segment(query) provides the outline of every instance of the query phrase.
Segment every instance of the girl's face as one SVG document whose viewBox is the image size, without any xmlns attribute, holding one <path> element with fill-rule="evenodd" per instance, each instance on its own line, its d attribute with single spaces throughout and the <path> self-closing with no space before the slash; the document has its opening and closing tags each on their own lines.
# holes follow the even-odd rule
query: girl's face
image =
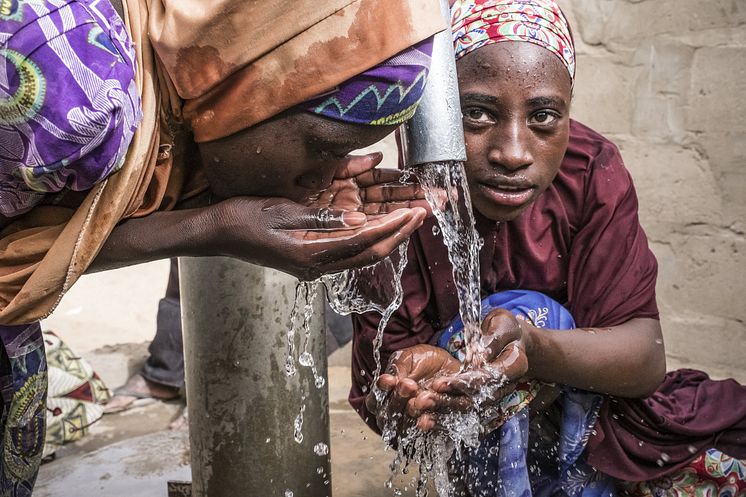
<svg viewBox="0 0 746 497">
<path fill-rule="evenodd" d="M 285 198 L 302 203 L 314 198 L 330 186 L 337 170 L 346 163 L 346 155 L 354 150 L 366 147 L 380 140 L 393 131 L 396 126 L 371 126 L 337 121 L 294 108 L 275 117 L 225 138 L 200 144 L 200 150 L 212 191 L 222 198 L 242 195 Z"/>
<path fill-rule="evenodd" d="M 458 78 L 468 160 L 465 166 L 473 205 L 484 216 L 495 221 L 508 221 L 514 219 L 546 190 L 558 172 L 567 147 L 569 136 L 569 113 L 572 89 L 570 77 L 565 67 L 555 55 L 540 46 L 523 42 L 502 42 L 481 47 L 457 62 Z"/>
</svg>

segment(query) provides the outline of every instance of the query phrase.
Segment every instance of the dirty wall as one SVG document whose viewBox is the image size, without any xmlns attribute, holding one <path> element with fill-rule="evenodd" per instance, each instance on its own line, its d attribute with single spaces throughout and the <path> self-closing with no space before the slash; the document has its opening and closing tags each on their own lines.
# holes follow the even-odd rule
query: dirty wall
<svg viewBox="0 0 746 497">
<path fill-rule="evenodd" d="M 574 117 L 611 138 L 619 147 L 635 181 L 640 201 L 640 218 L 659 262 L 658 298 L 670 367 L 696 367 L 718 377 L 732 376 L 746 382 L 746 0 L 559 0 L 571 19 L 578 51 L 578 73 L 572 112 Z"/>
</svg>

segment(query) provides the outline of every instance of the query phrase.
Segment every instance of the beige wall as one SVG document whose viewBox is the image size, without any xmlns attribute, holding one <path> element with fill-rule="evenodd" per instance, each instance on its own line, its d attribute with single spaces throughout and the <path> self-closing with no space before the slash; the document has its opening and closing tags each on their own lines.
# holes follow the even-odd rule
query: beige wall
<svg viewBox="0 0 746 497">
<path fill-rule="evenodd" d="M 616 141 L 636 182 L 641 207 L 640 216 L 660 265 L 658 296 L 670 367 L 697 367 L 719 377 L 732 376 L 746 382 L 746 95 L 746 0 L 559 0 L 571 19 L 578 51 L 578 71 L 573 110 L 574 117 Z"/>
</svg>

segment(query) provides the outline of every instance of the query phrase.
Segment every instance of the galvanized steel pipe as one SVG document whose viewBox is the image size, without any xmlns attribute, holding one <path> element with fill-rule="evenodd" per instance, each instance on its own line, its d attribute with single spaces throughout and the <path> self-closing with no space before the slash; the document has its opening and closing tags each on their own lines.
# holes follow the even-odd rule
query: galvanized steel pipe
<svg viewBox="0 0 746 497">
<path fill-rule="evenodd" d="M 286 350 L 286 334 L 294 301 L 297 279 L 280 272 L 228 258 L 180 258 L 180 278 L 192 471 L 192 496 L 199 497 L 285 496 L 292 492 L 294 497 L 316 497 L 331 496 L 331 475 L 329 454 L 317 455 L 312 448 L 318 443 L 329 444 L 328 387 L 316 388 L 311 370 L 299 366 L 295 376 L 289 377 L 285 374 Z M 320 295 L 313 306 L 311 351 L 319 374 L 326 378 L 326 364 L 323 302 Z M 293 423 L 301 407 L 301 396 L 306 393 L 302 444 L 295 443 Z"/>
<path fill-rule="evenodd" d="M 454 52 L 450 26 L 449 0 L 440 0 L 441 9 L 446 21 L 448 28 L 444 31 L 435 35 L 433 46 L 432 62 L 426 87 L 421 101 L 413 118 L 405 124 L 404 159 L 406 167 L 414 167 L 430 163 L 452 161 L 465 161 L 466 157 L 461 108 L 460 104 Z"/>
</svg>

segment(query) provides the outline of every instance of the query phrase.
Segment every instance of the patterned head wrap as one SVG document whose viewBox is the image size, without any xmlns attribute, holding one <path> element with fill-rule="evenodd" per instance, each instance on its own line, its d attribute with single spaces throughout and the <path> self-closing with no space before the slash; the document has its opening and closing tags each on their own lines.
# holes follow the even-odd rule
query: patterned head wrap
<svg viewBox="0 0 746 497">
<path fill-rule="evenodd" d="M 0 13 L 0 214 L 11 217 L 27 212 L 48 193 L 69 189 L 81 191 L 88 190 L 121 167 L 141 115 L 140 102 L 136 85 L 134 51 L 124 26 L 109 2 L 86 0 L 2 1 Z"/>
<path fill-rule="evenodd" d="M 313 113 L 341 121 L 371 125 L 386 125 L 401 124 L 412 117 L 423 94 L 431 61 L 433 39 L 432 37 L 405 50 L 376 66 L 342 83 L 330 93 L 315 98 L 299 105 Z"/>
<path fill-rule="evenodd" d="M 454 46 L 457 59 L 485 45 L 506 41 L 520 41 L 532 43 L 547 49 L 559 58 L 568 71 L 573 83 L 575 75 L 575 50 L 569 23 L 555 0 L 455 0 L 451 7 L 451 15 Z"/>
</svg>

